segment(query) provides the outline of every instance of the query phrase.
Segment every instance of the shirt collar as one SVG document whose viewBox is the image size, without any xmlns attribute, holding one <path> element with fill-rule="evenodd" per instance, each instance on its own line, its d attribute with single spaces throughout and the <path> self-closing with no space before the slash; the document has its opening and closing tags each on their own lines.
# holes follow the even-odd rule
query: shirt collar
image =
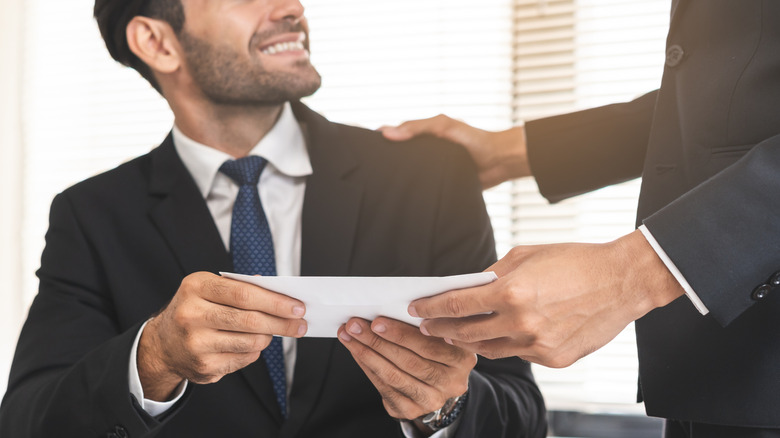
<svg viewBox="0 0 780 438">
<path fill-rule="evenodd" d="M 285 175 L 292 177 L 304 177 L 313 173 L 304 137 L 302 130 L 293 113 L 290 102 L 284 104 L 281 115 L 274 126 L 252 150 L 249 154 L 263 157 L 269 162 L 268 166 Z M 230 155 L 195 141 L 186 136 L 174 124 L 173 131 L 173 138 L 175 149 L 195 181 L 204 198 L 210 193 L 220 167 L 225 161 L 235 159 Z"/>
</svg>

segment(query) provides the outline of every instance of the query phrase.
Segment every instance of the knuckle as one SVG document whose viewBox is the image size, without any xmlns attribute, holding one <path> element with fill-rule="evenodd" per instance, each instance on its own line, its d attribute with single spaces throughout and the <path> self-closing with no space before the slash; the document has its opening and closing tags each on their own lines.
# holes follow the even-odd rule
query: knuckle
<svg viewBox="0 0 780 438">
<path fill-rule="evenodd" d="M 365 363 L 368 358 L 369 352 L 370 351 L 366 348 L 358 347 L 357 346 L 353 341 L 352 345 L 356 346 L 357 348 L 352 348 L 351 353 L 354 358 L 357 362 Z"/>
<path fill-rule="evenodd" d="M 443 125 L 449 124 L 450 123 L 452 119 L 448 116 L 442 113 L 441 113 L 434 117 L 435 121 Z"/>
<path fill-rule="evenodd" d="M 473 341 L 475 337 L 472 329 L 462 325 L 459 325 L 455 330 L 455 338 L 463 342 L 469 343 Z"/>
<path fill-rule="evenodd" d="M 220 301 L 227 295 L 229 291 L 229 287 L 225 282 L 218 278 L 205 278 L 201 280 L 201 288 L 207 295 L 212 297 L 219 301 Z"/>
<path fill-rule="evenodd" d="M 246 340 L 236 337 L 230 339 L 229 344 L 229 352 L 236 353 L 243 353 L 249 351 L 249 345 Z"/>
<path fill-rule="evenodd" d="M 390 416 L 394 418 L 404 418 L 403 414 L 397 407 L 395 403 L 392 395 L 383 395 L 382 401 L 385 409 Z"/>
<path fill-rule="evenodd" d="M 462 316 L 463 310 L 463 305 L 458 296 L 451 296 L 446 299 L 445 304 L 445 308 L 450 315 L 457 317 Z"/>
<path fill-rule="evenodd" d="M 522 291 L 521 286 L 511 283 L 499 291 L 501 301 L 506 303 L 509 307 L 516 308 L 524 305 L 525 304 L 523 295 Z"/>
<path fill-rule="evenodd" d="M 230 312 L 225 309 L 217 308 L 212 308 L 205 312 L 204 317 L 205 321 L 213 326 L 218 325 L 221 323 L 227 323 L 232 325 L 234 317 Z"/>
<path fill-rule="evenodd" d="M 214 373 L 212 371 L 204 361 L 196 359 L 191 368 L 188 379 L 196 383 L 210 383 L 214 377 Z"/>
<path fill-rule="evenodd" d="M 404 370 L 410 371 L 411 370 L 416 370 L 420 369 L 424 370 L 423 372 L 427 371 L 427 366 L 421 364 L 421 361 L 417 357 L 413 356 L 407 356 L 400 359 L 399 367 Z"/>
<path fill-rule="evenodd" d="M 404 383 L 404 379 L 402 375 L 398 371 L 394 370 L 387 371 L 384 381 L 390 386 L 394 388 L 401 388 Z M 405 393 L 407 391 L 402 391 Z"/>
<path fill-rule="evenodd" d="M 408 397 L 424 410 L 429 412 L 439 408 L 442 406 L 431 407 L 436 405 L 436 395 L 433 390 L 420 389 L 417 385 L 411 385 L 405 388 L 405 393 L 408 394 Z"/>
<path fill-rule="evenodd" d="M 272 298 L 271 299 L 271 304 L 272 310 L 274 315 L 284 315 L 285 304 L 284 304 L 283 300 L 278 298 L 279 297 L 274 297 Z"/>
<path fill-rule="evenodd" d="M 248 308 L 251 303 L 251 292 L 248 288 L 244 287 L 238 287 L 233 290 L 233 298 L 237 306 L 241 308 Z"/>
<path fill-rule="evenodd" d="M 399 392 L 406 398 L 412 401 L 418 405 L 424 405 L 428 402 L 429 398 L 415 385 L 400 385 L 394 386 L 398 392 Z"/>
<path fill-rule="evenodd" d="M 379 336 L 371 336 L 369 340 L 368 341 L 368 345 L 372 350 L 377 351 L 382 347 L 384 343 L 384 339 L 377 337 Z"/>
<path fill-rule="evenodd" d="M 409 337 L 407 333 L 403 330 L 400 330 L 390 334 L 394 335 L 393 337 L 393 343 L 397 344 L 398 345 L 406 345 L 409 341 Z"/>
<path fill-rule="evenodd" d="M 449 364 L 456 364 L 460 366 L 468 367 L 469 366 L 473 367 L 476 363 L 476 356 L 458 347 L 451 347 L 447 352 L 446 357 Z"/>
<path fill-rule="evenodd" d="M 191 325 L 197 318 L 195 309 L 190 306 L 177 306 L 174 311 L 172 317 L 175 324 L 180 327 L 187 327 Z"/>
<path fill-rule="evenodd" d="M 442 382 L 444 374 L 439 368 L 434 365 L 429 364 L 423 372 L 423 377 L 425 382 L 432 384 L 438 384 Z"/>
<path fill-rule="evenodd" d="M 246 312 L 241 312 L 240 323 L 242 327 L 248 330 L 255 330 L 259 328 L 262 324 L 262 319 L 258 313 L 251 311 L 244 311 Z"/>
<path fill-rule="evenodd" d="M 196 291 L 201 287 L 203 283 L 209 281 L 210 276 L 206 273 L 202 272 L 195 272 L 183 278 L 180 284 L 179 291 L 186 294 L 191 292 Z"/>
</svg>

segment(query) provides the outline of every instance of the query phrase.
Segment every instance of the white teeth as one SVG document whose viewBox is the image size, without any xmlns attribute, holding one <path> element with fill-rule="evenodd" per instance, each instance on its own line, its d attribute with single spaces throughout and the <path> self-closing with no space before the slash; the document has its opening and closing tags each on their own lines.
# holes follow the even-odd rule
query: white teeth
<svg viewBox="0 0 780 438">
<path fill-rule="evenodd" d="M 264 49 L 261 53 L 272 55 L 288 51 L 295 51 L 304 50 L 303 42 L 297 41 L 291 42 L 284 42 L 275 44 Z"/>
</svg>

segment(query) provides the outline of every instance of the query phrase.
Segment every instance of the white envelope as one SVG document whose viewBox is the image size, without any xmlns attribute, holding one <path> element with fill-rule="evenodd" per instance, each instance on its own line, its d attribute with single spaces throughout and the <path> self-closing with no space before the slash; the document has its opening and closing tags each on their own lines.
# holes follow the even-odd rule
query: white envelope
<svg viewBox="0 0 780 438">
<path fill-rule="evenodd" d="M 306 305 L 306 314 L 304 318 L 308 324 L 308 331 L 305 337 L 320 337 L 335 338 L 339 327 L 353 317 L 360 317 L 370 321 L 379 316 L 393 318 L 416 326 L 420 325 L 421 319 L 410 316 L 407 310 L 410 303 L 414 300 L 439 294 L 451 290 L 474 287 L 490 283 L 498 278 L 494 272 L 479 273 L 444 277 L 313 277 L 253 276 L 230 273 L 220 273 L 224 277 L 249 283 L 298 299 Z"/>
</svg>

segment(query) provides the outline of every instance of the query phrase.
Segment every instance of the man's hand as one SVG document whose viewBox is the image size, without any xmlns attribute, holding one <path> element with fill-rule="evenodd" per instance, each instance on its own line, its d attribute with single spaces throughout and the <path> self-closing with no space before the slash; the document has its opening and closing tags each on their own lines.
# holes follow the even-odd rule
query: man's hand
<svg viewBox="0 0 780 438">
<path fill-rule="evenodd" d="M 401 141 L 425 134 L 436 136 L 461 145 L 467 149 L 478 167 L 480 179 L 484 189 L 489 188 L 509 180 L 532 175 L 527 156 L 525 132 L 523 125 L 505 131 L 491 132 L 478 129 L 444 115 L 440 115 L 429 119 L 408 121 L 396 127 L 384 127 L 380 128 L 385 137 L 391 140 Z"/>
<path fill-rule="evenodd" d="M 444 338 L 455 345 L 490 358 L 516 356 L 543 365 L 556 368 L 565 367 L 605 345 L 630 323 L 655 308 L 666 305 L 683 294 L 683 290 L 638 230 L 614 242 L 606 244 L 564 244 L 518 247 L 490 268 L 500 277 L 496 282 L 480 287 L 448 292 L 437 296 L 412 302 L 409 309 L 411 315 L 426 318 L 420 328 L 424 334 Z"/>
<path fill-rule="evenodd" d="M 354 317 L 338 330 L 339 338 L 380 393 L 386 410 L 393 418 L 411 420 L 441 408 L 449 398 L 464 394 L 468 389 L 469 374 L 477 362 L 476 355 L 446 343 L 441 339 L 423 336 L 416 327 L 391 319 L 380 317 L 371 323 Z"/>
<path fill-rule="evenodd" d="M 256 361 L 275 335 L 301 338 L 306 333 L 305 306 L 299 301 L 252 285 L 206 273 L 195 273 L 186 277 L 172 300 L 163 311 L 149 322 L 142 333 L 138 349 L 138 369 L 145 397 L 152 400 L 166 401 L 183 379 L 200 384 L 211 383 Z"/>
</svg>

